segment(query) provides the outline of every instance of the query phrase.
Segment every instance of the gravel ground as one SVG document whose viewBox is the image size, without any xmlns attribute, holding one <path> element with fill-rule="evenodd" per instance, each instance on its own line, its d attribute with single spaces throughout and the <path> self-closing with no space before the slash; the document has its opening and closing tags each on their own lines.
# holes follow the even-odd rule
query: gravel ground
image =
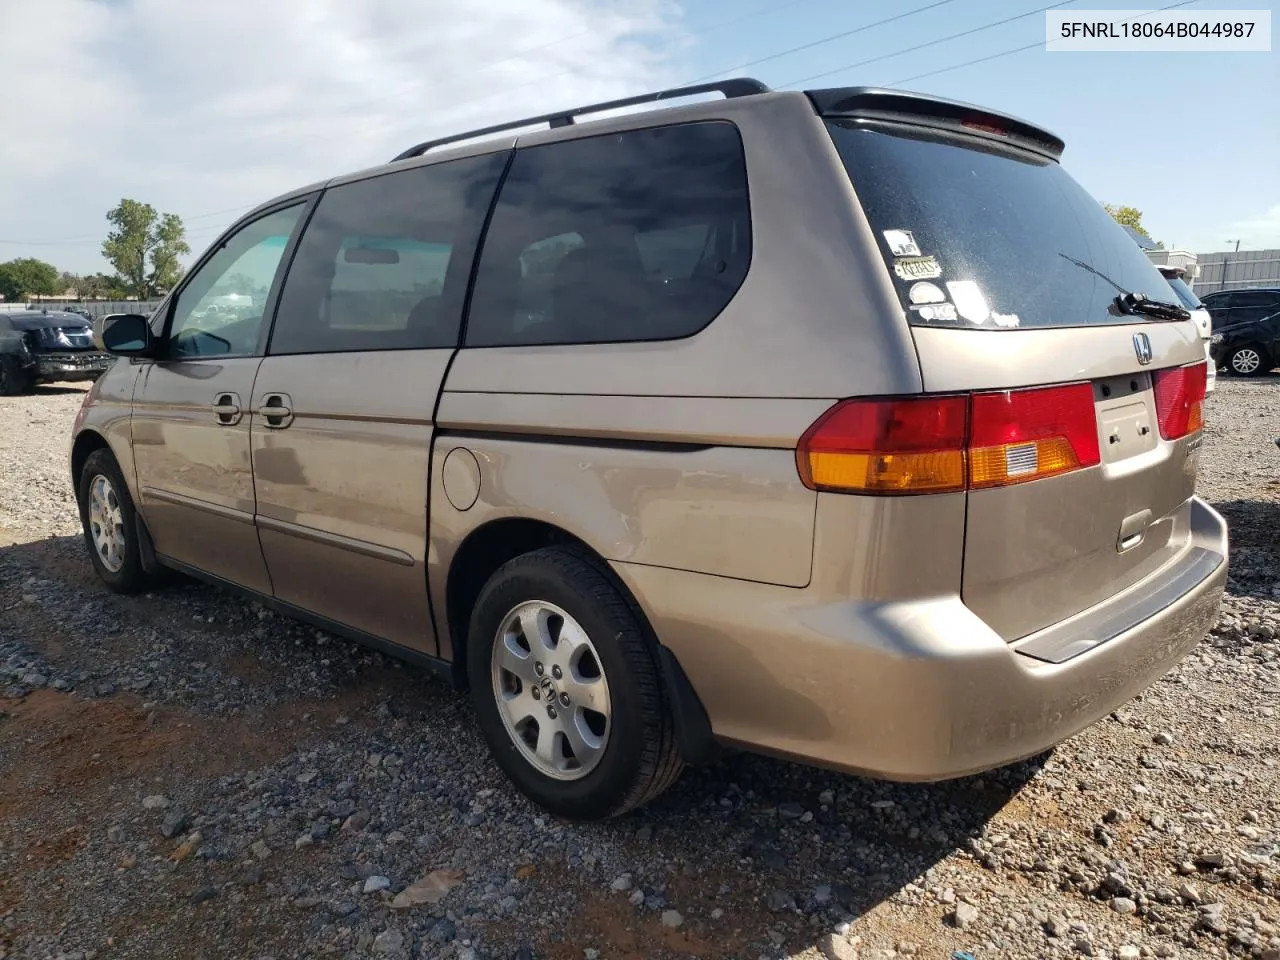
<svg viewBox="0 0 1280 960">
<path fill-rule="evenodd" d="M 430 676 L 207 587 L 180 580 L 156 594 L 121 599 L 97 585 L 85 555 L 65 467 L 69 430 L 83 390 L 67 386 L 0 401 L 0 921 L 0 958 L 554 957 L 853 958 L 1280 957 L 1280 798 L 1275 710 L 1280 703 L 1280 567 L 1278 563 L 1280 376 L 1258 381 L 1222 380 L 1210 404 L 1199 487 L 1232 522 L 1230 595 L 1208 640 L 1145 695 L 1036 762 L 931 787 L 884 784 L 742 755 L 693 772 L 647 810 L 601 826 L 565 825 L 518 797 L 489 761 L 464 699 Z"/>
</svg>

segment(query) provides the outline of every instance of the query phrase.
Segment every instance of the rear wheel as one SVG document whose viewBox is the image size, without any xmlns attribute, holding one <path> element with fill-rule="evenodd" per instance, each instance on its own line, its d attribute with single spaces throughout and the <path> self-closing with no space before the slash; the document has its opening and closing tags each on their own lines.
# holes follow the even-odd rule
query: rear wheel
<svg viewBox="0 0 1280 960">
<path fill-rule="evenodd" d="M 1234 349 L 1228 359 L 1228 368 L 1235 374 L 1241 376 L 1256 376 L 1266 372 L 1269 365 L 1261 348 L 1253 344 L 1245 344 Z"/>
<path fill-rule="evenodd" d="M 571 819 L 596 820 L 623 814 L 657 796 L 678 778 L 682 765 L 651 642 L 637 612 L 603 571 L 580 551 L 555 546 L 525 554 L 500 567 L 483 588 L 472 615 L 468 647 L 468 667 L 471 695 L 481 728 L 499 766 L 523 793 L 552 813 Z"/>
<path fill-rule="evenodd" d="M 96 573 L 110 589 L 120 593 L 135 593 L 147 586 L 149 578 L 142 566 L 137 537 L 136 513 L 131 498 L 115 459 L 109 450 L 99 449 L 87 456 L 79 478 L 78 497 L 84 535 Z"/>
<path fill-rule="evenodd" d="M 23 368 L 18 356 L 10 354 L 0 354 L 0 395 L 7 396 L 14 396 L 28 392 L 33 385 L 33 380 L 30 374 Z"/>
</svg>

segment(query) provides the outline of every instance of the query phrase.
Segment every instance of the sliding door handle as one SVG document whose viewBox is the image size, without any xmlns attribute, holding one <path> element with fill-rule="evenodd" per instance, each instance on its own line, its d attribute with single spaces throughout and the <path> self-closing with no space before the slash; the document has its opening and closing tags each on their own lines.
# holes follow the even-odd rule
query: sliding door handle
<svg viewBox="0 0 1280 960">
<path fill-rule="evenodd" d="M 288 395 L 281 393 L 268 393 L 263 395 L 256 412 L 263 420 L 266 427 L 273 429 L 284 429 L 292 424 L 294 417 L 292 402 Z"/>
</svg>

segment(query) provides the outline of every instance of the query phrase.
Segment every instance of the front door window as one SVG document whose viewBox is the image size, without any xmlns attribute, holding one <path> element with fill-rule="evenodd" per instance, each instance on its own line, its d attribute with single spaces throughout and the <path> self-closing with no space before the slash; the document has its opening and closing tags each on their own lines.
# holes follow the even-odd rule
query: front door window
<svg viewBox="0 0 1280 960">
<path fill-rule="evenodd" d="M 173 312 L 169 335 L 167 359 L 244 356 L 258 352 L 264 325 L 264 312 L 273 281 L 290 237 L 305 205 L 298 204 L 271 213 L 248 225 L 226 240 L 221 248 L 201 266 L 178 296 Z"/>
</svg>

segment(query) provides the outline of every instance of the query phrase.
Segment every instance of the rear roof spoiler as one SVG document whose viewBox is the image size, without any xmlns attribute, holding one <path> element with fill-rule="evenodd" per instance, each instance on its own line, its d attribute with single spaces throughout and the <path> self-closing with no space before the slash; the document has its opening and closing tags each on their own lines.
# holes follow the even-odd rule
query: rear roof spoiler
<svg viewBox="0 0 1280 960">
<path fill-rule="evenodd" d="M 1052 133 L 1016 117 L 962 102 L 911 92 L 872 87 L 848 87 L 804 91 L 820 115 L 826 117 L 851 116 L 911 123 L 943 128 L 985 137 L 996 142 L 1012 143 L 1058 160 L 1065 147 L 1064 141 Z"/>
</svg>

